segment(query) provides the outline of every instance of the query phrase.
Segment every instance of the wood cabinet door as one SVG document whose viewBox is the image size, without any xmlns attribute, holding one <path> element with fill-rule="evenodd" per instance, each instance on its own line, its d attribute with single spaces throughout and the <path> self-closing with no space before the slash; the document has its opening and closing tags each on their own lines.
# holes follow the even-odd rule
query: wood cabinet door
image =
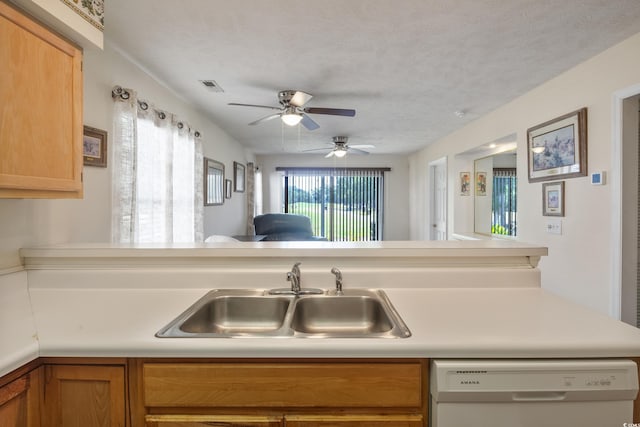
<svg viewBox="0 0 640 427">
<path fill-rule="evenodd" d="M 41 371 L 38 369 L 23 376 L 0 388 L 0 427 L 39 427 L 40 413 L 40 376 Z"/>
<path fill-rule="evenodd" d="M 43 427 L 125 427 L 125 374 L 124 367 L 117 366 L 71 365 L 45 365 L 45 386 L 44 391 L 46 422 L 43 417 Z"/>
<path fill-rule="evenodd" d="M 82 175 L 83 159 L 82 155 L 83 133 L 82 51 L 78 48 L 29 18 L 4 2 L 0 2 L 0 113 L 0 198 L 82 198 Z"/>
<path fill-rule="evenodd" d="M 218 427 L 279 427 L 283 426 L 283 418 L 279 416 L 245 415 L 147 415 L 145 419 L 147 427 L 209 427 L 213 426 Z"/>
<path fill-rule="evenodd" d="M 424 423 L 422 415 L 416 414 L 381 415 L 370 415 L 366 414 L 350 415 L 285 415 L 285 427 L 384 427 L 424 427 Z"/>
</svg>

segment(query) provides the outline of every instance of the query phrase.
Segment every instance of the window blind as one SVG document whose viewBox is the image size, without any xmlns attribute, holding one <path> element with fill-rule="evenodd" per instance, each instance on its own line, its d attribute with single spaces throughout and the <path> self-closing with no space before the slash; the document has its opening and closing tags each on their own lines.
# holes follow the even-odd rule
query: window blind
<svg viewBox="0 0 640 427">
<path fill-rule="evenodd" d="M 286 168 L 280 167 L 275 169 L 283 172 L 283 199 L 282 212 L 306 215 L 311 219 L 314 235 L 326 237 L 329 241 L 368 241 L 383 240 L 384 173 L 390 168 Z"/>
<path fill-rule="evenodd" d="M 493 168 L 493 175 L 492 208 L 492 234 L 497 234 L 511 236 L 515 236 L 517 231 L 517 172 L 515 168 Z"/>
</svg>

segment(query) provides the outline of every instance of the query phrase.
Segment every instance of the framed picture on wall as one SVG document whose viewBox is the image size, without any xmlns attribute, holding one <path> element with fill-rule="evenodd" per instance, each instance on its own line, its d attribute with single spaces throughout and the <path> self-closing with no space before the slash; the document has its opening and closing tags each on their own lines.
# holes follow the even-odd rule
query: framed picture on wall
<svg viewBox="0 0 640 427">
<path fill-rule="evenodd" d="M 529 182 L 546 181 L 587 175 L 587 108 L 578 110 L 541 124 L 527 130 L 528 144 L 528 162 Z"/>
<path fill-rule="evenodd" d="M 107 167 L 107 131 L 102 130 L 87 126 L 84 126 L 83 133 L 83 165 L 88 166 Z"/>
<path fill-rule="evenodd" d="M 543 216 L 564 216 L 565 209 L 564 206 L 564 181 L 558 181 L 560 182 L 544 183 L 542 187 L 543 205 Z"/>
<path fill-rule="evenodd" d="M 460 175 L 460 195 L 463 196 L 470 196 L 470 188 L 471 184 L 470 179 L 470 172 L 461 172 Z"/>
<path fill-rule="evenodd" d="M 234 161 L 234 192 L 245 192 L 245 165 Z"/>
<path fill-rule="evenodd" d="M 476 172 L 476 195 L 479 196 L 486 196 L 487 182 L 487 173 L 485 172 Z"/>
</svg>

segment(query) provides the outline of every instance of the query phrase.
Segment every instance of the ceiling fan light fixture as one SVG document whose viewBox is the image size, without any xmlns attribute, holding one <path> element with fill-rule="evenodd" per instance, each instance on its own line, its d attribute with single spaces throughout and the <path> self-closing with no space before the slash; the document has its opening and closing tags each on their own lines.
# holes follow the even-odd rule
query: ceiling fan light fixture
<svg viewBox="0 0 640 427">
<path fill-rule="evenodd" d="M 302 114 L 298 113 L 293 107 L 290 107 L 285 109 L 285 110 L 281 116 L 282 121 L 289 126 L 295 126 L 299 124 L 302 119 Z"/>
<path fill-rule="evenodd" d="M 336 147 L 336 148 L 334 151 L 334 156 L 338 157 L 339 158 L 345 157 L 347 153 L 347 150 L 343 147 Z"/>
</svg>

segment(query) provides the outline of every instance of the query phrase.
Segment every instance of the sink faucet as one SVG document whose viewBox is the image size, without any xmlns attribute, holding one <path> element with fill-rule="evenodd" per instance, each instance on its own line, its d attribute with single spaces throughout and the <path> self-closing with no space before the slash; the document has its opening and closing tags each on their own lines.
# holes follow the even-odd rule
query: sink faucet
<svg viewBox="0 0 640 427">
<path fill-rule="evenodd" d="M 342 284 L 343 286 L 342 280 L 342 276 L 341 272 L 338 268 L 334 267 L 331 269 L 331 273 L 335 275 L 336 277 L 335 281 L 336 285 L 336 295 L 343 295 Z"/>
<path fill-rule="evenodd" d="M 296 262 L 293 267 L 291 271 L 287 273 L 287 281 L 291 281 L 291 291 L 295 293 L 295 294 L 299 294 L 301 289 L 301 273 L 299 268 L 300 262 Z"/>
</svg>

